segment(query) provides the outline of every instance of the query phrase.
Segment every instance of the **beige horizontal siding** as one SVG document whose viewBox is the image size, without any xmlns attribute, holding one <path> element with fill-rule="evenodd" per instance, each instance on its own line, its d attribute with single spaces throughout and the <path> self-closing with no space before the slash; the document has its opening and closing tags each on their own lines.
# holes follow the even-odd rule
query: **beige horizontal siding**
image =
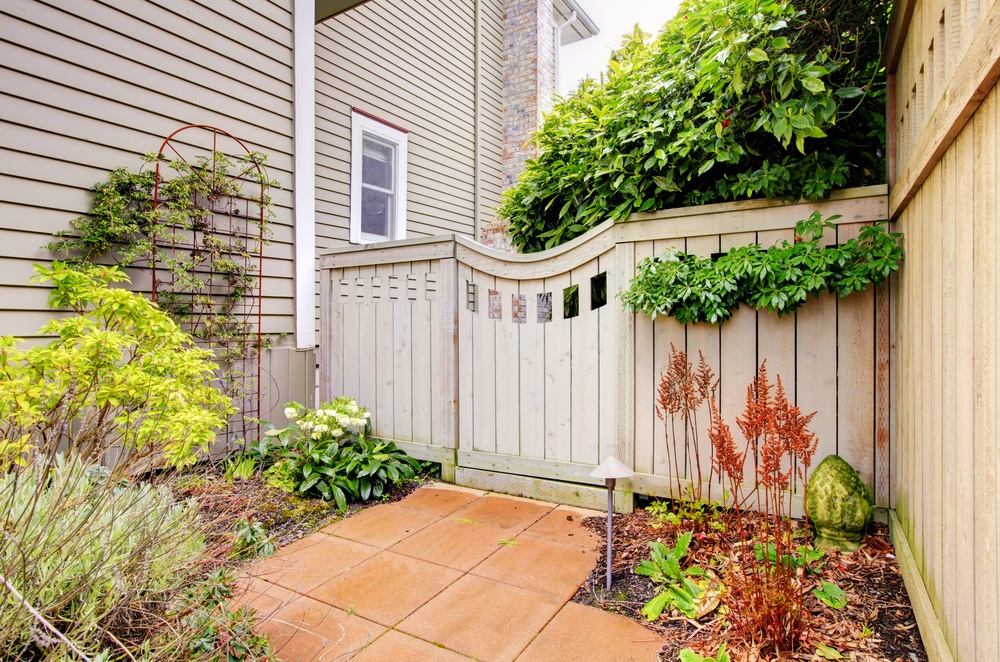
<svg viewBox="0 0 1000 662">
<path fill-rule="evenodd" d="M 269 154 L 268 174 L 281 185 L 271 191 L 275 206 L 271 245 L 265 247 L 263 331 L 283 334 L 294 330 L 292 218 L 292 0 L 229 2 L 224 6 L 205 0 L 161 0 L 155 3 L 114 0 L 70 3 L 28 0 L 5 0 L 0 8 L 0 108 L 0 296 L 0 333 L 32 336 L 48 317 L 45 288 L 27 286 L 34 263 L 44 263 L 54 257 L 42 248 L 54 232 L 68 228 L 70 220 L 85 213 L 90 203 L 89 187 L 106 179 L 108 171 L 118 166 L 139 169 L 143 152 L 157 150 L 166 136 L 187 123 L 210 124 L 230 132 L 252 148 Z M 133 272 L 134 288 L 149 289 L 149 274 Z"/>
<path fill-rule="evenodd" d="M 473 236 L 475 228 L 476 108 L 475 0 L 448 0 L 427 4 L 414 0 L 373 0 L 317 25 L 317 248 L 321 250 L 345 243 L 349 235 L 350 195 L 350 141 L 351 107 L 358 107 L 408 130 L 407 237 L 452 233 Z M 481 81 L 481 123 L 486 127 L 489 114 L 499 117 L 502 66 L 498 58 L 503 9 L 497 0 L 479 0 L 482 4 L 481 63 L 484 69 Z M 480 212 L 484 217 L 495 204 L 499 188 L 492 183 L 497 171 L 482 166 L 492 161 L 500 163 L 501 134 L 494 124 L 480 134 L 479 160 L 487 178 L 481 180 Z"/>
</svg>

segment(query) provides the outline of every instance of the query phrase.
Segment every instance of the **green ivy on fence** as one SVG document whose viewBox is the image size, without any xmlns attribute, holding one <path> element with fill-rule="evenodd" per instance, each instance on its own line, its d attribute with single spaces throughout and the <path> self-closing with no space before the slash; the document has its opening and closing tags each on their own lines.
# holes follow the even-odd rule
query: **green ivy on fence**
<svg viewBox="0 0 1000 662">
<path fill-rule="evenodd" d="M 879 285 L 890 273 L 898 270 L 903 257 L 899 234 L 887 232 L 882 223 L 862 228 L 858 236 L 840 245 L 820 246 L 824 228 L 833 228 L 836 215 L 823 220 L 818 210 L 809 218 L 796 224 L 795 233 L 799 241 L 792 243 L 785 241 L 765 249 L 757 244 L 732 249 L 717 259 L 695 256 L 672 249 L 657 257 L 648 257 L 638 263 L 635 276 L 619 297 L 629 310 L 645 312 L 655 319 L 658 315 L 670 315 L 682 323 L 707 322 L 714 324 L 727 321 L 741 303 L 783 315 L 793 312 L 811 296 L 818 297 L 822 291 L 836 292 L 840 297 L 865 290 L 869 284 Z"/>
</svg>

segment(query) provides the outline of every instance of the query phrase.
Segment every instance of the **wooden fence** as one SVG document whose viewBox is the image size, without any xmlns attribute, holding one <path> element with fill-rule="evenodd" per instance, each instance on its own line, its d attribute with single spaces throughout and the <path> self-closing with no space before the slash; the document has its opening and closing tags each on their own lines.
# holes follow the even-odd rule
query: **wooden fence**
<svg viewBox="0 0 1000 662">
<path fill-rule="evenodd" d="M 906 237 L 907 263 L 893 286 L 893 439 L 897 452 L 893 500 L 900 524 L 894 532 L 903 570 L 930 660 L 1000 660 L 1000 514 L 998 420 L 1000 337 L 998 333 L 998 254 L 997 205 L 1000 171 L 997 128 L 1000 123 L 1000 1 L 907 0 L 896 3 L 885 50 L 886 69 L 889 75 L 890 215 Z M 912 551 L 913 563 L 902 563 L 908 550 Z"/>
<path fill-rule="evenodd" d="M 459 483 L 596 506 L 604 496 L 589 472 L 610 454 L 634 468 L 637 476 L 624 482 L 623 490 L 667 497 L 676 481 L 669 475 L 663 424 L 655 413 L 655 390 L 673 344 L 696 361 L 700 350 L 719 377 L 721 410 L 733 427 L 758 364 L 766 358 L 771 376 L 779 373 L 791 397 L 805 412 L 818 411 L 811 427 L 819 436 L 818 458 L 837 452 L 853 464 L 874 491 L 888 495 L 888 437 L 883 434 L 881 454 L 876 449 L 878 421 L 875 292 L 868 291 L 841 301 L 827 294 L 786 318 L 742 308 L 725 325 L 691 324 L 626 312 L 615 295 L 627 285 L 639 260 L 673 247 L 704 256 L 747 244 L 793 240 L 793 225 L 819 207 L 824 216 L 841 214 L 829 243 L 856 236 L 861 226 L 888 217 L 884 186 L 842 192 L 824 203 L 796 204 L 750 201 L 668 211 L 607 223 L 565 246 L 536 255 L 511 255 L 493 251 L 457 236 L 337 250 L 321 258 L 321 398 L 349 394 L 371 409 L 376 435 L 395 440 L 411 454 L 444 462 Z M 701 477 L 685 469 L 682 484 L 709 479 L 708 405 L 699 413 Z"/>
</svg>

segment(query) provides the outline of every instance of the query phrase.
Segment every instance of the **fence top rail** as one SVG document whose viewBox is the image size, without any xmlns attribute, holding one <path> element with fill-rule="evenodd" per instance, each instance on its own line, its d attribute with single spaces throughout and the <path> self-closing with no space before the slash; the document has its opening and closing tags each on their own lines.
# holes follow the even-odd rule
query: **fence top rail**
<svg viewBox="0 0 1000 662">
<path fill-rule="evenodd" d="M 453 258 L 475 269 L 500 277 L 515 279 L 534 279 L 549 278 L 581 266 L 611 249 L 615 244 L 795 228 L 796 221 L 807 219 L 814 210 L 820 210 L 824 217 L 840 214 L 837 224 L 882 221 L 888 219 L 888 190 L 886 184 L 836 191 L 825 201 L 790 203 L 778 200 L 750 200 L 672 209 L 633 215 L 621 221 L 608 220 L 581 236 L 550 250 L 528 254 L 513 254 L 491 249 L 463 236 L 453 234 L 331 249 L 321 254 L 320 270 Z"/>
</svg>

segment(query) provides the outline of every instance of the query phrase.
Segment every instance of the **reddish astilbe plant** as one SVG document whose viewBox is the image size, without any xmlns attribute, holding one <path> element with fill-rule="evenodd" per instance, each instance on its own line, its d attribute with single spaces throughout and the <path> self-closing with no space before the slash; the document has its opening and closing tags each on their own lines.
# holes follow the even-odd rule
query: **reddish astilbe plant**
<svg viewBox="0 0 1000 662">
<path fill-rule="evenodd" d="M 669 474 L 676 480 L 676 498 L 682 497 L 681 479 L 686 476 L 692 487 L 691 497 L 700 503 L 703 495 L 699 437 L 698 412 L 718 382 L 713 382 L 714 374 L 700 350 L 697 370 L 688 360 L 686 352 L 672 345 L 666 372 L 661 374 L 656 403 L 656 414 L 664 423 Z M 683 454 L 679 455 L 679 449 L 683 444 Z"/>
<path fill-rule="evenodd" d="M 804 608 L 801 587 L 802 563 L 796 563 L 792 545 L 791 501 L 794 475 L 805 487 L 809 467 L 817 446 L 817 437 L 807 428 L 814 414 L 804 415 L 789 400 L 779 375 L 776 387 L 769 382 L 765 363 L 761 364 L 754 382 L 748 387 L 745 412 L 736 420 L 746 442 L 742 452 L 738 451 L 729 427 L 722 418 L 713 393 L 710 403 L 711 423 L 708 433 L 713 446 L 713 470 L 728 487 L 736 519 L 735 534 L 739 538 L 728 578 L 727 602 L 731 636 L 755 648 L 773 647 L 777 650 L 795 650 L 807 625 L 808 611 Z M 762 515 L 760 529 L 751 531 L 737 514 L 753 500 Z M 744 468 L 749 453 L 755 460 L 755 483 L 750 493 L 743 493 Z"/>
</svg>

